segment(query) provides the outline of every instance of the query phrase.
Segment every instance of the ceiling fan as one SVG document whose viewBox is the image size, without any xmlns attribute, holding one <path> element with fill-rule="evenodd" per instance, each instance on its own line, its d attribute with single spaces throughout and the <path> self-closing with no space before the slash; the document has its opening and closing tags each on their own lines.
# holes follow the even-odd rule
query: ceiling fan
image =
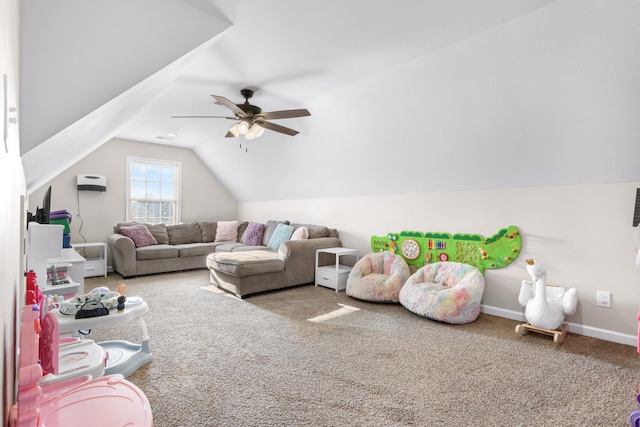
<svg viewBox="0 0 640 427">
<path fill-rule="evenodd" d="M 298 131 L 270 122 L 267 120 L 293 118 L 310 116 L 309 110 L 305 109 L 283 110 L 263 113 L 261 108 L 250 104 L 248 99 L 252 98 L 254 91 L 250 89 L 243 89 L 239 92 L 245 98 L 245 102 L 241 104 L 235 104 L 223 96 L 211 95 L 217 102 L 230 109 L 234 114 L 234 116 L 172 116 L 172 118 L 221 118 L 233 120 L 239 120 L 228 131 L 225 137 L 236 137 L 243 135 L 246 140 L 252 140 L 262 135 L 266 129 L 292 136 L 298 135 Z"/>
</svg>

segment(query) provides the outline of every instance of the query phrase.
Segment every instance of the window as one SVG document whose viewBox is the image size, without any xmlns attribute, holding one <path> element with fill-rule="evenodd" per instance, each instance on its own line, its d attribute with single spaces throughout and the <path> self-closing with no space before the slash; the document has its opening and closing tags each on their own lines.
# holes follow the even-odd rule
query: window
<svg viewBox="0 0 640 427">
<path fill-rule="evenodd" d="M 180 222 L 180 192 L 181 162 L 133 157 L 127 157 L 127 221 L 133 221 L 145 223 L 156 223 L 175 224 Z"/>
</svg>

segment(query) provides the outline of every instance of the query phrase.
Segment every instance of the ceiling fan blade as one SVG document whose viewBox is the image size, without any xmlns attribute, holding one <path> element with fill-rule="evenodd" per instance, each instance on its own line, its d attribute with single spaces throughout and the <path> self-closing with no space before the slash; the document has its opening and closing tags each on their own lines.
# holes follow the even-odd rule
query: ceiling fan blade
<svg viewBox="0 0 640 427">
<path fill-rule="evenodd" d="M 171 118 L 221 118 L 233 120 L 237 120 L 237 118 L 236 117 L 220 116 L 171 116 Z"/>
<path fill-rule="evenodd" d="M 235 135 L 229 131 L 228 131 L 225 136 L 225 138 L 237 137 L 237 135 Z"/>
<path fill-rule="evenodd" d="M 240 117 L 243 118 L 247 117 L 247 114 L 240 108 L 235 104 L 226 98 L 221 96 L 213 95 L 211 95 L 214 99 L 231 110 L 233 112 Z"/>
<path fill-rule="evenodd" d="M 310 116 L 310 112 L 306 109 L 295 109 L 293 110 L 287 110 L 268 112 L 259 114 L 256 116 L 267 120 L 280 119 L 301 117 Z"/>
<path fill-rule="evenodd" d="M 299 132 L 295 130 L 276 124 L 269 122 L 261 120 L 256 120 L 257 123 L 264 128 L 270 130 L 288 135 L 293 136 L 297 135 Z"/>
</svg>

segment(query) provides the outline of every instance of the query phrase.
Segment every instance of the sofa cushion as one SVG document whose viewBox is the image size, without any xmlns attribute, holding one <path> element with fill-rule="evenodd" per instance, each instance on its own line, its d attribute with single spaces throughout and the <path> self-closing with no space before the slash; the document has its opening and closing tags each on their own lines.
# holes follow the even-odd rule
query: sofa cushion
<svg viewBox="0 0 640 427">
<path fill-rule="evenodd" d="M 201 231 L 197 222 L 191 222 L 189 223 L 185 223 L 170 225 L 167 226 L 167 230 L 169 238 L 169 244 L 173 245 L 193 243 L 202 243 Z"/>
<path fill-rule="evenodd" d="M 305 240 L 309 238 L 309 232 L 308 228 L 304 226 L 299 226 L 301 227 L 296 228 L 293 233 L 290 240 Z"/>
<path fill-rule="evenodd" d="M 265 229 L 263 234 L 262 245 L 267 246 L 278 224 L 284 224 L 288 225 L 289 221 L 268 220 L 265 225 Z"/>
<path fill-rule="evenodd" d="M 293 232 L 293 226 L 285 224 L 278 224 L 267 246 L 268 248 L 273 250 L 277 250 L 283 242 L 289 240 Z"/>
<path fill-rule="evenodd" d="M 175 247 L 171 245 L 154 245 L 136 249 L 136 260 L 140 261 L 149 260 L 165 259 L 176 258 L 179 256 L 179 250 Z"/>
<path fill-rule="evenodd" d="M 238 229 L 237 243 L 238 242 L 242 242 L 242 239 L 245 232 L 249 224 L 249 222 L 247 221 L 242 221 L 244 222 L 239 222 Z"/>
<path fill-rule="evenodd" d="M 157 240 L 158 244 L 169 244 L 169 238 L 167 230 L 166 225 L 162 223 L 158 224 L 145 224 L 146 226 L 154 237 Z"/>
<path fill-rule="evenodd" d="M 175 245 L 179 252 L 179 257 L 201 256 L 205 256 L 215 251 L 215 245 L 211 243 L 191 243 L 189 244 Z"/>
<path fill-rule="evenodd" d="M 254 246 L 248 245 L 240 244 L 230 249 L 233 252 L 247 251 L 260 250 L 268 250 L 270 249 L 265 246 L 260 245 L 256 246 Z"/>
<path fill-rule="evenodd" d="M 215 240 L 217 226 L 217 222 L 207 221 L 202 221 L 198 223 L 201 229 L 202 241 L 204 243 L 214 242 Z"/>
<path fill-rule="evenodd" d="M 207 258 L 207 263 L 209 267 L 223 273 L 238 277 L 244 277 L 268 273 L 284 271 L 284 262 L 275 252 L 260 250 L 254 251 L 249 251 L 226 253 L 217 253 L 210 254 Z"/>
<path fill-rule="evenodd" d="M 312 239 L 326 237 L 331 237 L 331 230 L 327 227 L 322 225 L 306 224 L 292 224 L 296 229 L 303 226 L 307 228 L 309 233 L 309 239 Z"/>
<path fill-rule="evenodd" d="M 236 248 L 245 246 L 244 244 L 237 242 L 221 242 L 217 244 L 215 248 L 215 252 L 231 252 L 235 250 Z"/>
<path fill-rule="evenodd" d="M 218 221 L 216 233 L 215 242 L 237 242 L 238 230 L 239 222 L 236 220 L 232 221 Z"/>
<path fill-rule="evenodd" d="M 136 225 L 124 226 L 120 228 L 120 233 L 130 238 L 134 243 L 137 248 L 142 248 L 147 246 L 156 245 L 159 243 L 157 241 L 150 232 L 148 228 L 144 225 Z"/>
<path fill-rule="evenodd" d="M 242 243 L 246 245 L 256 246 L 261 245 L 265 227 L 265 225 L 261 223 L 250 222 L 247 227 L 243 235 L 242 239 Z"/>
</svg>

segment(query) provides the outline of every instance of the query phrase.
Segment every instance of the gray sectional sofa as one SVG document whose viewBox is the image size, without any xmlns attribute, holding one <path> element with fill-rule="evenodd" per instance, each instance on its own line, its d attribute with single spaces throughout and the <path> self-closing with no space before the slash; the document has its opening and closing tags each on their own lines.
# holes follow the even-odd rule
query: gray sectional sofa
<svg viewBox="0 0 640 427">
<path fill-rule="evenodd" d="M 212 283 L 240 297 L 259 292 L 314 282 L 316 249 L 342 246 L 337 230 L 320 225 L 300 224 L 291 224 L 287 221 L 271 221 L 265 222 L 261 241 L 255 241 L 256 236 L 252 234 L 253 244 L 242 243 L 248 240 L 245 231 L 259 224 L 239 221 L 200 221 L 173 225 L 155 224 L 119 223 L 114 228 L 114 233 L 107 238 L 114 270 L 126 278 L 142 275 L 205 268 L 210 269 Z M 303 227 L 303 237 L 296 240 L 286 240 L 275 247 L 272 240 L 279 224 L 290 225 L 289 230 Z M 237 235 L 220 235 L 223 227 L 228 231 L 237 222 Z"/>
</svg>

